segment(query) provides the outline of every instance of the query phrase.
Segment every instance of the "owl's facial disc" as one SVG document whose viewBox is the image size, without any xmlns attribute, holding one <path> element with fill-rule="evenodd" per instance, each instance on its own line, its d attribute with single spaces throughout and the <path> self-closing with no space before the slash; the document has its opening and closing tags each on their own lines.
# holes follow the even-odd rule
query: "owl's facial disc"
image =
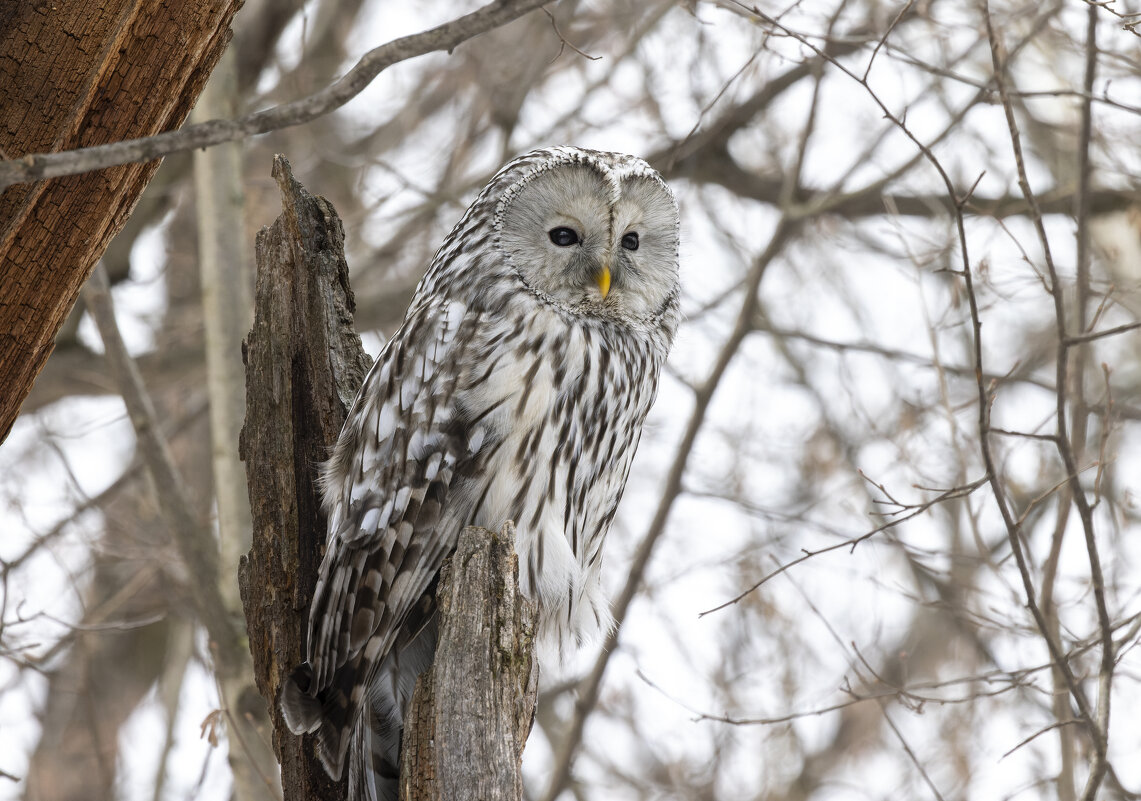
<svg viewBox="0 0 1141 801">
<path fill-rule="evenodd" d="M 499 216 L 499 244 L 525 284 L 538 293 L 575 310 L 608 317 L 642 317 L 653 314 L 664 302 L 676 278 L 677 260 L 677 211 L 672 197 L 659 180 L 641 175 L 623 176 L 601 165 L 580 162 L 555 165 L 532 177 L 516 190 Z"/>
</svg>

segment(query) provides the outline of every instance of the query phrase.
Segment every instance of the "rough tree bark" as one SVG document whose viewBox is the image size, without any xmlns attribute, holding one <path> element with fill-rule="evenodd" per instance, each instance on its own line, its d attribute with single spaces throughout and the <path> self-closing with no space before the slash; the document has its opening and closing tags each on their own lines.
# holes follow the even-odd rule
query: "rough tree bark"
<svg viewBox="0 0 1141 801">
<path fill-rule="evenodd" d="M 304 613 L 314 588 L 325 539 L 325 521 L 315 483 L 317 466 L 326 458 L 369 365 L 353 326 L 354 298 L 348 283 L 341 222 L 327 200 L 310 195 L 292 176 L 287 160 L 278 156 L 272 169 L 282 194 L 283 212 L 273 226 L 258 233 L 256 249 L 255 323 L 247 341 L 246 418 L 239 447 L 246 467 L 253 519 L 253 543 L 238 572 L 258 687 L 270 706 L 285 801 L 345 798 L 345 786 L 329 780 L 314 753 L 311 737 L 295 738 L 284 726 L 276 701 L 282 678 L 301 659 Z M 453 560 L 455 580 L 441 582 L 441 642 L 429 687 L 418 687 L 408 742 L 418 743 L 411 763 L 418 792 L 410 798 L 520 798 L 519 757 L 531 723 L 536 688 L 530 650 L 534 611 L 519 593 L 511 535 L 467 530 L 461 557 Z"/>
<path fill-rule="evenodd" d="M 108 0 L 99 4 L 19 2 L 0 3 L 0 159 L 16 159 L 28 153 L 63 150 L 152 134 L 178 127 L 187 115 L 230 36 L 229 23 L 242 0 L 213 3 L 169 3 L 162 0 Z M 159 161 L 121 166 L 75 176 L 12 186 L 0 198 L 0 443 L 7 437 L 22 402 L 52 349 L 55 334 L 66 319 L 95 262 L 124 223 Z"/>
<path fill-rule="evenodd" d="M 257 685 L 269 705 L 274 724 L 273 744 L 282 768 L 284 800 L 322 801 L 345 797 L 346 788 L 331 781 L 314 755 L 312 743 L 293 736 L 284 726 L 276 701 L 281 680 L 300 659 L 306 606 L 313 593 L 325 538 L 325 521 L 315 483 L 317 465 L 326 458 L 370 363 L 352 326 L 355 302 L 347 280 L 342 224 L 328 201 L 311 196 L 292 176 L 287 160 L 277 156 L 272 171 L 282 193 L 283 214 L 256 238 L 255 322 L 246 343 L 246 415 L 239 450 L 245 464 L 253 521 L 251 550 L 239 567 L 239 585 L 245 610 Z"/>
<path fill-rule="evenodd" d="M 402 743 L 401 792 L 402 801 L 517 801 L 523 797 L 521 756 L 534 719 L 538 672 L 532 653 L 536 607 L 518 592 L 518 563 L 514 551 L 515 529 L 509 522 L 499 534 L 472 526 L 463 531 L 455 552 L 444 565 L 437 594 L 438 612 L 441 618 L 440 638 L 433 666 L 417 681 Z"/>
</svg>

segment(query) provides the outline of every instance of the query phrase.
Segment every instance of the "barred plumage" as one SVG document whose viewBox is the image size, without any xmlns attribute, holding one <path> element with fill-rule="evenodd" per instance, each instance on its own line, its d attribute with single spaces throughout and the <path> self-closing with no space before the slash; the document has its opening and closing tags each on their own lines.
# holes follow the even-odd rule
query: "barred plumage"
<svg viewBox="0 0 1141 801">
<path fill-rule="evenodd" d="M 540 603 L 540 638 L 560 643 L 606 629 L 612 623 L 599 580 L 602 541 L 612 521 L 678 320 L 678 219 L 675 198 L 657 173 L 639 158 L 568 147 L 537 150 L 509 163 L 491 180 L 444 242 L 419 286 L 402 325 L 380 354 L 357 397 L 322 477 L 329 522 L 329 540 L 309 614 L 307 659 L 284 684 L 280 704 L 293 732 L 318 732 L 320 757 L 332 777 L 339 778 L 348 757 L 350 799 L 394 798 L 402 721 L 416 676 L 430 663 L 436 638 L 433 592 L 439 569 L 465 524 L 498 529 L 506 519 L 517 523 L 522 589 Z"/>
</svg>

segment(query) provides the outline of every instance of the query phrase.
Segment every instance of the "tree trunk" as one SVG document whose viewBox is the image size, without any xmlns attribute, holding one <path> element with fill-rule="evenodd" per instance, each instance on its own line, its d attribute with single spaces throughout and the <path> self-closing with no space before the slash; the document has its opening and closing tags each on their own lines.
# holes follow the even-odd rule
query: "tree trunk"
<svg viewBox="0 0 1141 801">
<path fill-rule="evenodd" d="M 369 365 L 352 324 L 354 305 L 343 254 L 343 227 L 332 206 L 322 198 L 314 198 L 293 178 L 287 161 L 278 155 L 272 171 L 282 193 L 283 214 L 256 238 L 255 322 L 246 343 L 246 415 L 239 452 L 245 463 L 253 521 L 252 548 L 239 567 L 239 585 L 244 605 L 257 686 L 268 703 L 274 723 L 274 747 L 282 767 L 284 801 L 319 801 L 345 798 L 346 788 L 330 780 L 314 754 L 311 737 L 296 738 L 285 728 L 276 701 L 282 678 L 301 660 L 305 611 L 313 592 L 324 547 L 326 524 L 315 482 L 317 467 L 327 456 Z"/>
<path fill-rule="evenodd" d="M 519 801 L 523 796 L 521 757 L 534 717 L 538 672 L 532 653 L 536 608 L 518 590 L 518 562 L 514 551 L 515 529 L 509 522 L 500 534 L 471 526 L 463 531 L 455 552 L 444 565 L 437 594 L 440 635 L 433 666 L 418 680 L 407 719 L 402 746 L 401 801 Z"/>
<path fill-rule="evenodd" d="M 7 2 L 0 5 L 0 158 L 15 159 L 30 153 L 61 150 L 150 135 L 181 125 L 230 37 L 229 23 L 241 0 L 212 3 L 168 3 L 161 0 L 110 0 L 102 3 Z M 81 175 L 12 186 L 0 195 L 0 388 L 0 443 L 6 438 L 21 405 L 53 347 L 54 336 L 67 317 L 94 264 L 125 221 L 159 161 L 121 166 Z"/>
</svg>

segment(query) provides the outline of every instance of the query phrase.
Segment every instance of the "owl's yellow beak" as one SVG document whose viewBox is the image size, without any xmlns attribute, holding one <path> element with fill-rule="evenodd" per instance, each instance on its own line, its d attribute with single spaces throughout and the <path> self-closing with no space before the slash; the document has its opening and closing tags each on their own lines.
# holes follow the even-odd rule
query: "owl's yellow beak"
<svg viewBox="0 0 1141 801">
<path fill-rule="evenodd" d="M 602 268 L 595 278 L 597 284 L 600 290 L 602 298 L 605 299 L 609 293 L 611 282 L 611 273 L 608 265 L 603 264 Z"/>
</svg>

